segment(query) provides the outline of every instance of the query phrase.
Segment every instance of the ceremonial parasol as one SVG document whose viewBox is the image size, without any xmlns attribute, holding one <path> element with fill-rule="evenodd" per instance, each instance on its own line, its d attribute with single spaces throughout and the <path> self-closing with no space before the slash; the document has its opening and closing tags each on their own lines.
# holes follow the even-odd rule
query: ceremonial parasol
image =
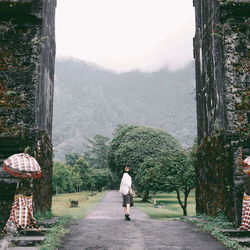
<svg viewBox="0 0 250 250">
<path fill-rule="evenodd" d="M 42 175 L 41 169 L 35 158 L 25 153 L 18 153 L 20 154 L 15 154 L 6 159 L 3 164 L 4 168 L 4 170 L 10 174 L 10 175 L 21 178 L 40 178 Z"/>
</svg>

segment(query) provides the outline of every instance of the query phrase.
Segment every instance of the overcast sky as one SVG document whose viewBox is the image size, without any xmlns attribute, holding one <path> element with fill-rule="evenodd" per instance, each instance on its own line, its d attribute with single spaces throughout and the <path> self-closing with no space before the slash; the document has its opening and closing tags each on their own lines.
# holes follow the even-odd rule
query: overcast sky
<svg viewBox="0 0 250 250">
<path fill-rule="evenodd" d="M 194 34 L 194 8 L 192 5 L 193 0 L 58 0 L 56 14 L 56 31 L 57 57 L 73 57 L 94 63 L 106 68 L 118 71 L 128 71 L 137 69 L 144 71 L 154 71 L 166 66 L 172 69 L 178 69 L 184 66 L 188 63 L 193 60 L 192 41 Z"/>
</svg>

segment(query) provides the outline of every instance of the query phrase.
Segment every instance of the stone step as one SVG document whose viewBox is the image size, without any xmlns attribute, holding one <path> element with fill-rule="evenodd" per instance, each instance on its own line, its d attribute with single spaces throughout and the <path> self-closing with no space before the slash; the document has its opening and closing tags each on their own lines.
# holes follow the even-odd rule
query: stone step
<svg viewBox="0 0 250 250">
<path fill-rule="evenodd" d="M 250 237 L 250 231 L 241 230 L 235 229 L 222 229 L 220 230 L 224 235 L 228 236 L 233 237 Z"/>
<path fill-rule="evenodd" d="M 42 226 L 46 228 L 50 228 L 57 222 L 58 218 L 57 217 L 53 217 L 53 218 L 39 222 L 38 220 L 38 226 Z"/>
<path fill-rule="evenodd" d="M 11 243 L 15 246 L 21 246 L 25 247 L 34 246 L 40 245 L 45 239 L 45 237 L 43 236 L 21 236 L 19 237 L 15 237 L 15 238 L 11 240 Z"/>
<path fill-rule="evenodd" d="M 27 229 L 19 231 L 19 235 L 26 236 L 43 236 L 52 229 L 50 228 L 39 228 L 37 229 Z"/>
<path fill-rule="evenodd" d="M 230 237 L 229 239 L 236 241 L 240 244 L 244 246 L 250 246 L 250 237 Z"/>
</svg>

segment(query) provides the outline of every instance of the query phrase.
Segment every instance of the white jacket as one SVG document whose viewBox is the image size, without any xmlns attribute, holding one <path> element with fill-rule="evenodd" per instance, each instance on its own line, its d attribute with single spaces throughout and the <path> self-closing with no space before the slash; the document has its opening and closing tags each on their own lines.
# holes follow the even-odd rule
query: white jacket
<svg viewBox="0 0 250 250">
<path fill-rule="evenodd" d="M 129 192 L 130 188 L 132 184 L 132 180 L 129 174 L 128 173 L 124 173 L 122 178 L 121 180 L 119 192 L 123 194 L 123 195 L 127 195 Z"/>
</svg>

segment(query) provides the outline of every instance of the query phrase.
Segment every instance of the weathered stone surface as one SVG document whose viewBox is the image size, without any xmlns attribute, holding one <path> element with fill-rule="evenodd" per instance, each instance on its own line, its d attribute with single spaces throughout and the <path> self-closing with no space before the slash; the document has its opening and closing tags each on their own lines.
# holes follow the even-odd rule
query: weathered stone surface
<svg viewBox="0 0 250 250">
<path fill-rule="evenodd" d="M 21 230 L 19 233 L 19 235 L 26 236 L 43 236 L 52 229 L 48 228 L 39 228 L 37 229 L 31 229 Z"/>
<path fill-rule="evenodd" d="M 16 246 L 28 246 L 26 247 L 32 246 L 36 246 L 41 245 L 41 243 L 45 240 L 45 236 L 19 236 L 21 237 L 16 237 L 10 241 L 12 242 L 11 243 L 15 245 Z"/>
<path fill-rule="evenodd" d="M 196 64 L 197 117 L 198 125 L 198 161 L 196 165 L 197 183 L 197 212 L 201 213 L 216 214 L 220 212 L 224 213 L 238 225 L 240 221 L 241 207 L 243 191 L 247 191 L 241 168 L 242 159 L 250 154 L 249 150 L 250 146 L 249 141 L 249 120 L 250 122 L 249 103 L 250 96 L 249 87 L 249 74 L 250 64 L 249 43 L 250 1 L 235 1 L 213 0 L 209 1 L 199 0 L 194 0 L 196 19 L 196 32 L 194 40 L 194 53 Z"/>
<path fill-rule="evenodd" d="M 34 182 L 34 206 L 36 210 L 50 210 L 51 202 L 52 148 L 51 142 L 52 124 L 53 87 L 54 77 L 54 64 L 55 48 L 54 25 L 56 0 L 24 0 L 20 1 L 4 0 L 0 2 L 0 175 L 0 208 L 1 212 L 0 217 L 0 229 L 8 217 L 10 203 L 11 205 L 15 189 L 16 181 L 12 178 L 4 173 L 1 164 L 4 159 L 15 153 L 19 153 L 25 151 L 36 158 L 41 166 L 43 173 L 42 179 Z M 1 195 L 5 192 L 5 196 Z"/>
<path fill-rule="evenodd" d="M 250 237 L 250 231 L 241 230 L 233 229 L 220 229 L 220 230 L 224 235 L 232 237 Z"/>
</svg>

